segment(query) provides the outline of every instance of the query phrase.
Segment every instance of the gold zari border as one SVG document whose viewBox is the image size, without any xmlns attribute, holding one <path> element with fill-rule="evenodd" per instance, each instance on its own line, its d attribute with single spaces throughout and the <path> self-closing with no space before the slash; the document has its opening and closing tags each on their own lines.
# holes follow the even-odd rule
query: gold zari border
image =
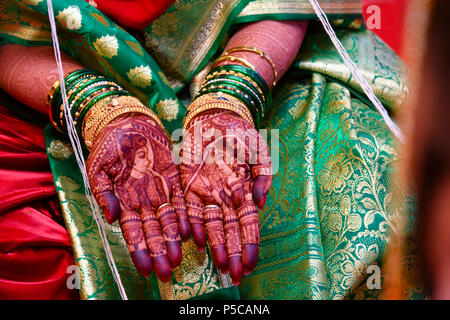
<svg viewBox="0 0 450 320">
<path fill-rule="evenodd" d="M 238 16 L 238 18 L 255 15 L 268 14 L 315 14 L 315 12 L 308 1 L 297 1 L 293 0 L 281 1 L 275 1 L 259 0 L 257 1 L 250 2 Z M 361 14 L 363 11 L 359 0 L 350 0 L 345 2 L 327 1 L 318 1 L 326 14 Z"/>
</svg>

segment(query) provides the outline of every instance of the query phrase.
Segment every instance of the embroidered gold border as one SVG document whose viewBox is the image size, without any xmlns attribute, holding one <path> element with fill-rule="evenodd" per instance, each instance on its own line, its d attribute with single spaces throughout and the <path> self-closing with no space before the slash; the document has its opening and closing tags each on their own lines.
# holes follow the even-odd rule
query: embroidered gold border
<svg viewBox="0 0 450 320">
<path fill-rule="evenodd" d="M 30 41 L 39 41 L 43 42 L 47 41 L 51 41 L 51 35 L 50 31 L 37 28 L 29 26 L 22 25 L 8 24 L 0 24 L 0 33 L 2 33 L 19 38 Z"/>
<path fill-rule="evenodd" d="M 255 15 L 268 14 L 315 14 L 315 12 L 308 1 L 285 0 L 279 1 L 255 0 L 257 1 L 250 2 L 238 16 L 238 18 Z M 328 0 L 318 1 L 326 14 L 358 14 L 362 13 L 362 8 L 359 0 L 350 0 L 343 2 L 339 2 Z"/>
</svg>

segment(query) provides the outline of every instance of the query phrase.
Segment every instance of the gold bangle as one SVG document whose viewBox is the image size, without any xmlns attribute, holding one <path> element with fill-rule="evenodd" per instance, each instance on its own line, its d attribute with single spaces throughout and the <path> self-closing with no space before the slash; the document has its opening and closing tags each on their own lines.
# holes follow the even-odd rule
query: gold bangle
<svg viewBox="0 0 450 320">
<path fill-rule="evenodd" d="M 247 47 L 243 46 L 241 47 L 237 47 L 230 49 L 223 53 L 223 55 L 229 55 L 229 53 L 243 51 L 252 52 L 257 54 L 262 58 L 266 59 L 271 66 L 274 74 L 274 78 L 273 85 L 274 87 L 276 85 L 277 77 L 277 73 L 275 65 L 272 59 L 266 54 L 262 51 L 256 48 L 252 47 Z"/>
<path fill-rule="evenodd" d="M 225 94 L 221 94 L 222 97 L 229 99 L 229 101 L 223 100 L 217 100 L 215 96 L 209 95 L 204 95 L 196 99 L 189 107 L 186 115 L 183 121 L 183 129 L 187 129 L 188 126 L 194 117 L 203 112 L 208 110 L 215 109 L 222 109 L 234 112 L 235 113 L 254 126 L 254 124 L 251 113 L 246 106 L 242 102 L 235 98 L 230 95 Z"/>
<path fill-rule="evenodd" d="M 47 104 L 48 112 L 50 112 L 51 103 L 53 99 L 53 96 L 56 90 L 59 86 L 60 85 L 60 81 L 59 76 L 58 78 L 51 87 L 47 95 L 47 101 L 46 99 Z M 68 72 L 64 75 L 64 79 L 74 72 L 75 71 L 72 71 Z"/>
<path fill-rule="evenodd" d="M 215 60 L 212 65 L 211 68 L 212 69 L 216 67 L 218 63 L 222 62 L 223 61 L 229 61 L 234 62 L 236 61 L 249 68 L 256 72 L 256 70 L 254 66 L 251 63 L 246 60 L 242 58 L 237 57 L 230 55 L 224 55 Z"/>
<path fill-rule="evenodd" d="M 83 111 L 86 105 L 88 105 L 90 101 L 97 98 L 100 95 L 108 91 L 111 91 L 115 89 L 118 89 L 118 91 L 123 91 L 116 84 L 112 82 L 108 82 L 107 84 L 111 86 L 108 88 L 103 88 L 91 94 L 92 96 L 93 97 L 90 96 L 83 101 L 78 107 L 73 117 L 74 125 L 76 125 L 78 118 Z"/>
<path fill-rule="evenodd" d="M 211 79 L 221 75 L 231 75 L 242 78 L 250 83 L 255 87 L 262 98 L 264 103 L 265 101 L 265 96 L 260 86 L 249 77 L 241 73 L 233 71 L 234 70 L 222 70 L 220 71 L 213 71 L 215 72 L 209 74 L 205 79 L 204 83 Z M 200 89 L 204 86 L 202 85 Z"/>
<path fill-rule="evenodd" d="M 139 113 L 147 115 L 151 118 L 165 131 L 165 129 L 161 121 L 152 110 L 146 107 L 138 98 L 130 96 L 120 96 L 118 97 L 106 97 L 95 104 L 88 112 L 82 124 L 82 134 L 88 151 L 92 148 L 93 144 L 100 133 L 109 123 L 119 116 L 128 113 Z"/>
</svg>

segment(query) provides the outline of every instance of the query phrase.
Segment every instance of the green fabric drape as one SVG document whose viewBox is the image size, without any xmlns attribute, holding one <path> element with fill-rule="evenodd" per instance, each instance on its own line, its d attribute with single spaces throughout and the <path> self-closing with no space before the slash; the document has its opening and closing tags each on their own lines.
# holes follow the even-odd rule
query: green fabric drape
<svg viewBox="0 0 450 320">
<path fill-rule="evenodd" d="M 367 266 L 374 264 L 380 266 L 390 232 L 396 232 L 395 218 L 399 208 L 406 202 L 394 196 L 391 183 L 393 165 L 397 159 L 395 142 L 379 115 L 369 103 L 342 63 L 336 51 L 320 27 L 311 24 L 303 45 L 295 62 L 273 93 L 274 103 L 265 120 L 275 170 L 274 181 L 265 209 L 260 213 L 261 233 L 261 247 L 258 265 L 252 274 L 244 278 L 239 288 L 233 287 L 229 278 L 218 273 L 208 253 L 200 254 L 191 240 L 183 245 L 183 261 L 168 284 L 162 284 L 153 275 L 149 280 L 139 276 L 133 267 L 118 225 L 106 226 L 109 241 L 129 298 L 152 299 L 220 298 L 271 299 L 328 299 L 378 297 L 381 290 L 368 290 L 365 282 Z M 238 23 L 263 19 L 314 19 L 307 1 L 266 1 L 210 0 L 178 1 L 144 31 L 131 35 L 83 0 L 69 1 L 57 0 L 53 2 L 62 48 L 87 66 L 94 68 L 113 78 L 136 95 L 159 115 L 169 132 L 180 127 L 186 108 L 178 97 L 187 83 L 213 56 Z M 82 299 L 118 299 L 119 295 L 105 258 L 105 254 L 83 192 L 81 180 L 71 149 L 66 139 L 48 126 L 45 132 L 49 159 L 77 263 L 82 271 Z M 338 35 L 352 58 L 369 81 L 377 95 L 390 111 L 399 108 L 407 93 L 403 80 L 402 64 L 391 50 L 371 32 L 340 29 Z M 0 0 L 0 44 L 9 42 L 31 45 L 51 45 L 45 0 Z M 330 18 L 337 19 L 336 24 L 345 25 L 359 13 L 356 0 L 320 1 Z"/>
</svg>

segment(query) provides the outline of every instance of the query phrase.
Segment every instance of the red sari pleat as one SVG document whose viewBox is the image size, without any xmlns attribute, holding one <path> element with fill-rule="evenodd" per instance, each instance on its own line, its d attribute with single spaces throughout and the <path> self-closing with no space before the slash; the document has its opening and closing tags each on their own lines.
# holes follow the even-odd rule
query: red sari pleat
<svg viewBox="0 0 450 320">
<path fill-rule="evenodd" d="M 69 274 L 66 273 L 67 267 L 74 264 L 70 241 L 59 211 L 59 205 L 45 150 L 45 143 L 43 133 L 43 127 L 23 121 L 11 114 L 4 107 L 0 105 L 0 299 L 78 299 L 78 290 L 69 290 L 66 284 Z"/>
</svg>

